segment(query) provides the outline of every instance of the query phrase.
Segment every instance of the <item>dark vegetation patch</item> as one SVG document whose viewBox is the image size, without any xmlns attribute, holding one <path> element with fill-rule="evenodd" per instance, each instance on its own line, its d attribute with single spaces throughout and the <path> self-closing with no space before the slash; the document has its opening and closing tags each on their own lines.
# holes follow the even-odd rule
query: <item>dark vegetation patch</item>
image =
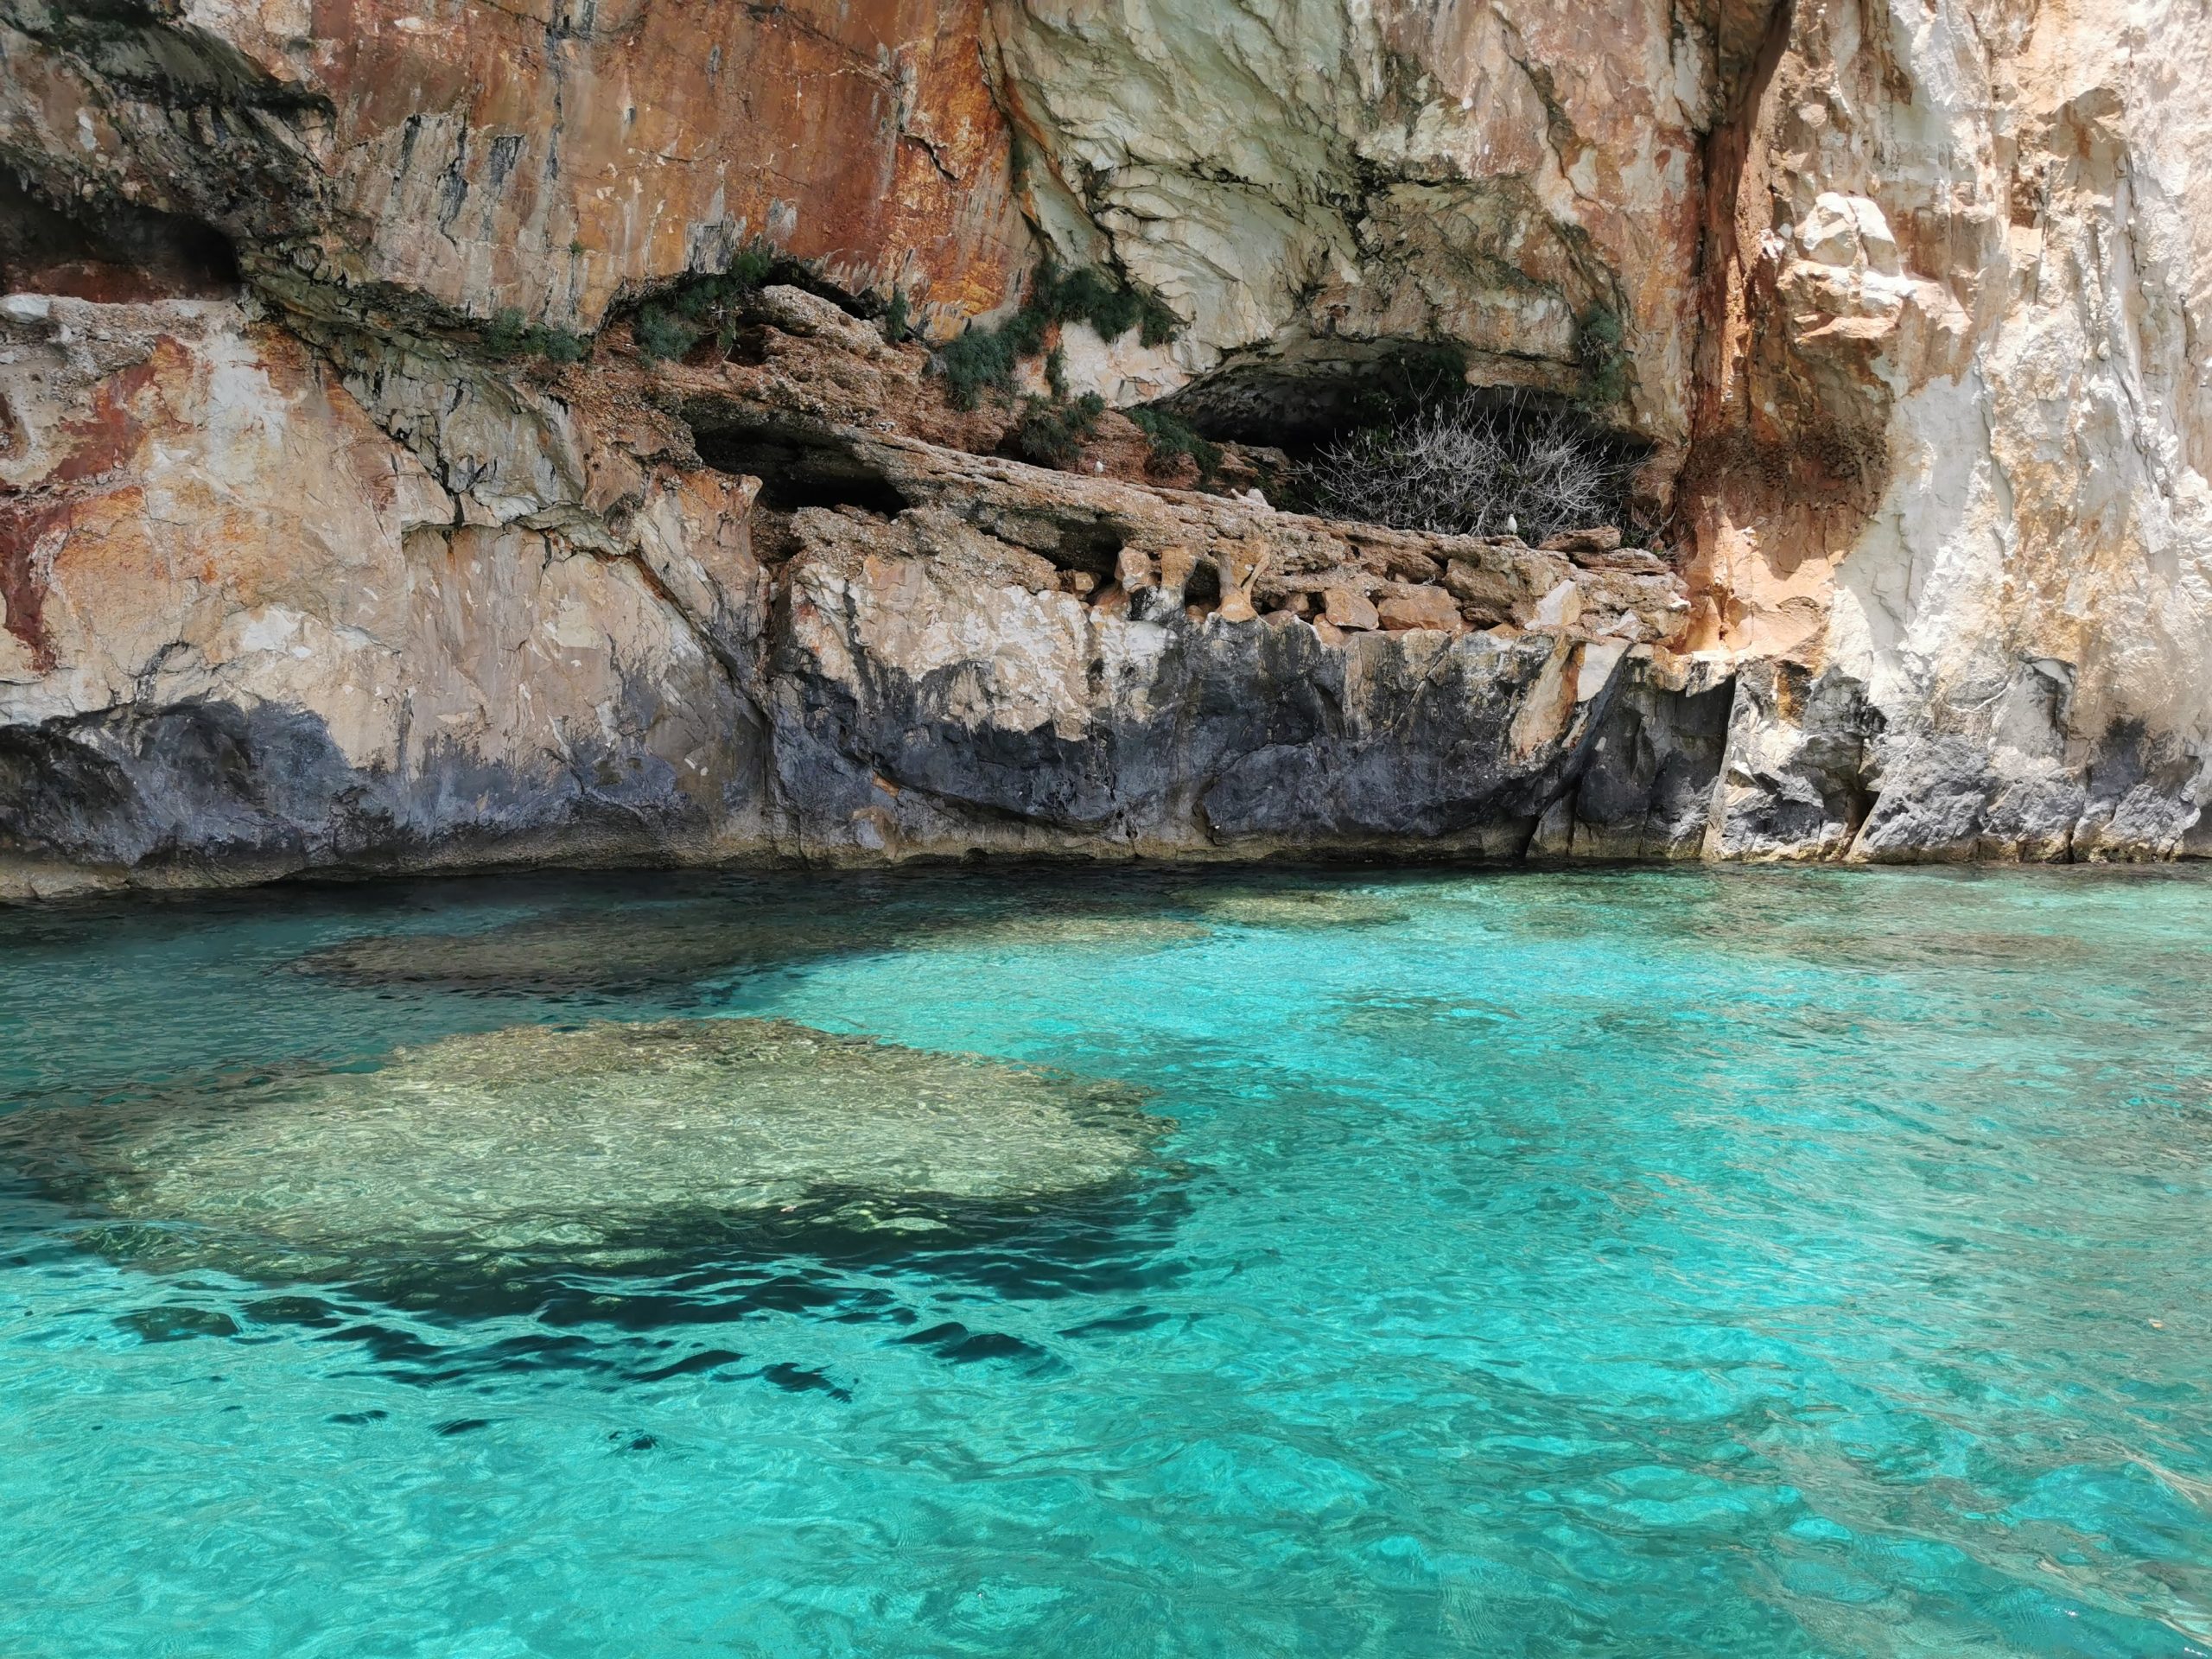
<svg viewBox="0 0 2212 1659">
<path fill-rule="evenodd" d="M 572 332 L 540 324 L 527 324 L 518 308 L 502 308 L 483 334 L 485 350 L 494 358 L 508 359 L 529 356 L 541 357 L 557 363 L 571 363 L 582 360 L 588 353 L 589 340 Z"/>
<path fill-rule="evenodd" d="M 764 242 L 755 242 L 740 250 L 723 272 L 688 276 L 639 302 L 631 317 L 632 337 L 643 355 L 656 360 L 685 358 L 711 335 L 726 354 L 735 340 L 741 302 L 770 282 L 789 275 L 804 277 L 810 274 Z"/>
<path fill-rule="evenodd" d="M 847 291 L 825 279 L 816 265 L 781 251 L 765 240 L 756 239 L 739 250 L 723 271 L 690 275 L 658 289 L 637 301 L 629 312 L 632 338 L 641 353 L 652 360 L 690 359 L 705 353 L 710 341 L 715 355 L 743 355 L 747 300 L 772 283 L 798 288 L 827 299 L 853 315 L 879 318 L 887 338 L 897 342 L 912 333 L 911 307 L 903 291 L 894 290 L 887 302 Z"/>
<path fill-rule="evenodd" d="M 1174 415 L 1163 409 L 1142 405 L 1127 411 L 1128 416 L 1149 441 L 1154 467 L 1168 471 L 1183 457 L 1189 457 L 1197 464 L 1200 483 L 1211 482 L 1220 468 L 1224 455 L 1219 445 L 1200 435 Z"/>
<path fill-rule="evenodd" d="M 1180 319 L 1155 296 L 1141 293 L 1120 276 L 1095 266 L 1064 273 L 1047 263 L 1033 273 L 1027 297 L 1013 315 L 996 326 L 973 324 L 938 351 L 938 364 L 953 406 L 964 410 L 976 408 L 986 392 L 1013 393 L 1019 363 L 1043 353 L 1050 328 L 1078 320 L 1089 324 L 1103 339 L 1112 342 L 1135 327 L 1147 346 L 1167 343 L 1181 327 Z"/>
<path fill-rule="evenodd" d="M 1008 446 L 1020 458 L 1041 466 L 1065 467 L 1077 459 L 1083 442 L 1093 435 L 1106 408 L 1103 399 L 1094 391 L 1067 402 L 1033 396 L 1026 400 L 1022 415 L 1007 438 Z"/>
</svg>

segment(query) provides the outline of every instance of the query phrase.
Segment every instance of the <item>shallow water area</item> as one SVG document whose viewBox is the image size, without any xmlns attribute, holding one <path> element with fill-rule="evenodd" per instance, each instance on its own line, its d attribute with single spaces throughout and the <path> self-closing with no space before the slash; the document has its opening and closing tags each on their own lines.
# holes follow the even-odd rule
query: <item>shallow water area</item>
<svg viewBox="0 0 2212 1659">
<path fill-rule="evenodd" d="M 1036 872 L 988 870 L 829 877 L 587 876 L 404 883 L 0 913 L 0 1654 L 2212 1655 L 2212 885 L 2192 871 Z"/>
<path fill-rule="evenodd" d="M 787 1021 L 725 1018 L 519 1027 L 441 1038 L 376 1062 L 156 1096 L 142 1103 L 16 1112 L 0 1119 L 0 1161 L 89 1211 L 156 1228 L 153 1248 L 257 1274 L 306 1274 L 403 1252 L 589 1260 L 683 1249 L 751 1212 L 829 1207 L 880 1226 L 929 1227 L 932 1205 L 1008 1205 L 1109 1186 L 1130 1175 L 1161 1122 L 1144 1117 L 1130 1091 L 968 1058 L 825 1033 Z"/>
</svg>

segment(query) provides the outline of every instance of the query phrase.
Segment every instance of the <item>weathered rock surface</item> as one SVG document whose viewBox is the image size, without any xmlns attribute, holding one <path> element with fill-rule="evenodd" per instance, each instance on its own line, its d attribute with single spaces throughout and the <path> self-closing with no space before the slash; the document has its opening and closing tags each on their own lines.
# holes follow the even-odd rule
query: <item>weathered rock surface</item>
<svg viewBox="0 0 2212 1659">
<path fill-rule="evenodd" d="M 793 377 L 823 362 L 798 335 L 756 364 L 662 371 L 601 362 L 535 381 L 369 339 L 315 353 L 233 301 L 115 303 L 18 302 L 4 336 L 40 395 L 16 406 L 17 454 L 4 464 L 10 550 L 0 807 L 11 886 L 36 891 L 105 880 L 200 881 L 327 867 L 408 867 L 518 858 L 874 857 L 970 850 L 1193 853 L 1423 842 L 1513 853 L 1573 766 L 1630 647 L 1672 626 L 1681 603 L 1672 578 L 1591 571 L 1515 546 L 1325 523 L 1247 502 L 1049 471 L 844 423 L 855 406 L 890 407 L 880 376 L 911 365 L 848 360 L 849 378 Z M 1222 594 L 1419 607 L 1432 627 L 1325 645 L 1313 628 L 1222 617 Z M 656 397 L 690 412 L 702 437 L 785 451 L 777 488 L 842 504 L 764 505 L 753 482 L 702 465 Z M 1533 623 L 1545 591 L 1580 582 L 1618 628 L 1603 641 Z"/>
<path fill-rule="evenodd" d="M 1446 6 L 966 0 L 410 8 L 392 0 L 121 0 L 93 9 L 1 0 L 0 892 L 523 859 L 882 858 L 969 850 L 1221 855 L 1294 849 L 1783 858 L 2160 857 L 2212 848 L 2212 35 L 2183 0 L 2087 4 Z M 1010 461 L 1017 404 L 952 408 L 923 350 L 866 321 L 897 289 L 939 331 L 1004 305 L 1045 251 L 1120 270 L 1182 321 L 1167 345 L 1058 331 L 1067 383 L 1273 442 L 1409 345 L 1455 342 L 1477 383 L 1565 395 L 1650 447 L 1637 545 L 1580 534 L 1547 549 L 1315 521 L 1154 467 L 1134 426 L 1109 413 L 1061 472 Z M 655 365 L 632 349 L 626 305 L 765 238 L 816 275 L 756 294 L 735 343 Z M 575 363 L 492 344 L 483 324 L 502 310 L 582 335 Z"/>
<path fill-rule="evenodd" d="M 1713 849 L 1722 854 L 1884 858 L 2158 856 L 2196 849 L 2206 779 L 2212 653 L 2212 223 L 2196 203 L 2212 169 L 2212 38 L 2186 5 L 1989 6 L 1948 0 L 1931 7 L 1785 10 L 1726 136 L 1737 182 L 1714 193 L 1697 447 L 1679 497 L 1694 535 L 1700 626 L 1689 642 L 1747 663 Z"/>
<path fill-rule="evenodd" d="M 505 306 L 557 324 L 594 327 L 622 290 L 722 264 L 751 239 L 767 238 L 859 287 L 904 284 L 922 302 L 969 310 L 996 305 L 1026 263 L 1030 238 L 1013 204 L 1006 127 L 982 76 L 983 0 L 810 0 L 768 8 L 711 1 L 524 0 L 519 4 L 423 7 L 387 0 L 130 0 L 93 6 L 9 0 L 0 6 L 0 153 L 55 200 L 130 204 L 213 225 L 235 241 L 246 260 L 486 318 Z"/>
<path fill-rule="evenodd" d="M 1637 429 L 1666 444 L 1687 439 L 1702 177 L 1700 134 L 1712 121 L 1723 81 L 1719 25 L 1658 0 L 1569 8 L 1518 0 L 1492 5 L 1249 0 L 1232 5 L 1002 0 L 996 7 L 1008 105 L 1038 157 L 1025 182 L 1032 214 L 1070 260 L 1109 254 L 1192 320 L 1184 340 L 1147 359 L 1125 352 L 1095 376 L 1107 391 L 1170 391 L 1192 373 L 1216 373 L 1190 400 L 1265 423 L 1280 401 L 1326 384 L 1392 343 L 1442 336 L 1471 346 L 1484 380 L 1616 397 Z"/>
</svg>

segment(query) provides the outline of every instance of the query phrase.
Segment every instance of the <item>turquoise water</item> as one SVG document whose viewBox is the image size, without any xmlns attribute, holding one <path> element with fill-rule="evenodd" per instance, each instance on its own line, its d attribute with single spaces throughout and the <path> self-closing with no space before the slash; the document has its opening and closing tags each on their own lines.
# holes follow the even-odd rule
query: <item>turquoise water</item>
<svg viewBox="0 0 2212 1659">
<path fill-rule="evenodd" d="M 828 879 L 581 878 L 282 892 L 0 917 L 0 1655 L 14 1656 L 1164 1655 L 2187 1655 L 2212 1653 L 2212 885 L 2183 873 L 1681 871 L 1403 875 L 939 874 Z M 537 1025 L 594 1044 L 600 1022 L 766 1019 L 994 1065 L 839 1049 L 950 1089 L 1038 1093 L 1018 1159 L 959 1116 L 932 1117 L 927 1158 L 977 1157 L 952 1198 L 886 1116 L 868 1164 L 810 1185 L 793 1141 L 773 1200 L 727 1211 L 658 1186 L 695 1120 L 646 1159 L 602 1125 L 586 1147 L 543 1107 L 458 1198 L 406 1149 L 481 1099 L 438 1092 L 452 1035 Z M 1050 1154 L 1060 1103 L 1121 1090 L 1081 1168 Z M 582 1181 L 625 1221 L 618 1240 L 532 1211 Z M 403 1111 L 361 1153 L 334 1137 L 355 1090 Z M 594 1110 L 631 1110 L 619 1076 Z"/>
</svg>

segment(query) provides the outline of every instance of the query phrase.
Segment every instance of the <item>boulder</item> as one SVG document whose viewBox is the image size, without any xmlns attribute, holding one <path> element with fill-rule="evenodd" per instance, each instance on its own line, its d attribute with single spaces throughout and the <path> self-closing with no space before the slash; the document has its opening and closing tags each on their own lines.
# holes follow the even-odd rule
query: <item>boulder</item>
<svg viewBox="0 0 2212 1659">
<path fill-rule="evenodd" d="M 1562 582 L 1542 596 L 1534 607 L 1529 625 L 1536 628 L 1554 629 L 1569 627 L 1580 620 L 1582 610 L 1581 591 L 1572 580 Z"/>
<path fill-rule="evenodd" d="M 1337 629 L 1350 631 L 1372 631 L 1380 627 L 1380 620 L 1375 606 L 1356 590 L 1344 587 L 1332 587 L 1324 590 L 1325 619 Z"/>
<path fill-rule="evenodd" d="M 1375 607 L 1382 629 L 1394 632 L 1427 630 L 1458 632 L 1464 626 L 1457 602 L 1448 592 L 1433 586 L 1402 586 L 1382 595 Z"/>
</svg>

